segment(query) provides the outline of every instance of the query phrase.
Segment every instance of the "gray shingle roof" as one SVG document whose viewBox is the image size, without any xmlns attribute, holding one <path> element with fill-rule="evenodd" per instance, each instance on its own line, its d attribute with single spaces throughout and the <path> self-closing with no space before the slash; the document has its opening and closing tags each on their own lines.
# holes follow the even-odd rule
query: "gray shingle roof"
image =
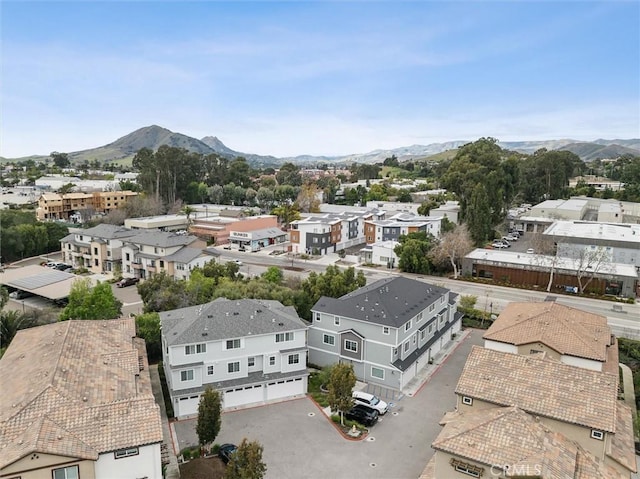
<svg viewBox="0 0 640 479">
<path fill-rule="evenodd" d="M 186 264 L 203 255 L 208 255 L 212 258 L 215 256 L 219 256 L 219 254 L 213 250 L 206 250 L 195 248 L 185 247 L 172 254 L 164 258 L 166 261 Z"/>
<path fill-rule="evenodd" d="M 144 245 L 160 247 L 173 247 L 182 245 L 185 246 L 191 243 L 197 239 L 195 236 L 189 235 L 180 235 L 173 233 L 156 230 L 140 232 L 127 240 L 127 243 L 141 244 Z"/>
<path fill-rule="evenodd" d="M 162 332 L 168 344 L 173 346 L 177 345 L 211 341 L 306 329 L 306 325 L 298 316 L 293 307 L 285 307 L 279 301 L 246 299 L 238 300 L 231 300 L 224 298 L 219 298 L 209 303 L 160 313 Z"/>
<path fill-rule="evenodd" d="M 419 281 L 403 277 L 394 277 L 380 280 L 338 298 L 321 297 L 311 311 L 326 313 L 392 327 L 400 327 L 422 310 L 449 291 L 447 289 Z"/>
<path fill-rule="evenodd" d="M 77 234 L 85 235 L 97 238 L 110 239 L 128 237 L 136 235 L 138 232 L 121 226 L 106 224 L 99 224 L 94 227 L 79 231 Z"/>
</svg>

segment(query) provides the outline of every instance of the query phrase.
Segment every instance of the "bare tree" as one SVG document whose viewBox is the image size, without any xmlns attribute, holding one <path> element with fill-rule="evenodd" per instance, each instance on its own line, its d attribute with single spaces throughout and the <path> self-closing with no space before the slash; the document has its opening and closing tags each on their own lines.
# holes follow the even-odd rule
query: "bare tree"
<svg viewBox="0 0 640 479">
<path fill-rule="evenodd" d="M 594 247 L 576 246 L 574 249 L 575 253 L 572 256 L 578 282 L 579 291 L 582 295 L 589 284 L 590 284 L 598 273 L 606 272 L 610 272 L 612 268 L 611 261 L 611 256 L 607 249 L 601 246 Z"/>
<path fill-rule="evenodd" d="M 557 246 L 555 237 L 542 234 L 543 233 L 535 233 L 532 239 L 534 254 L 532 258 L 532 263 L 540 266 L 549 267 L 550 271 L 549 280 L 547 286 L 546 291 L 550 293 L 556 269 L 558 265 L 559 259 L 556 253 Z"/>
<path fill-rule="evenodd" d="M 306 213 L 316 213 L 321 211 L 319 207 L 321 202 L 319 198 L 321 191 L 314 183 L 307 183 L 301 187 L 301 188 L 296 201 L 300 211 Z"/>
<path fill-rule="evenodd" d="M 454 274 L 454 279 L 457 279 L 460 269 L 460 263 L 462 258 L 473 249 L 473 243 L 466 225 L 459 225 L 452 231 L 444 234 L 440 240 L 430 252 L 430 256 L 434 263 L 442 264 L 449 262 L 453 268 Z"/>
</svg>

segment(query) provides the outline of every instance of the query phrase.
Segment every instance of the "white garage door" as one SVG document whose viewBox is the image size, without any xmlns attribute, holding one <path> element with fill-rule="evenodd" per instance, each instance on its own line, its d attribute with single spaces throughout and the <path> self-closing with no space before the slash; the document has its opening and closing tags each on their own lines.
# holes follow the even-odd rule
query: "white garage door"
<svg viewBox="0 0 640 479">
<path fill-rule="evenodd" d="M 223 396 L 223 407 L 226 408 L 234 407 L 264 401 L 264 388 L 261 384 L 253 387 L 229 389 L 225 390 Z"/>
<path fill-rule="evenodd" d="M 178 418 L 193 415 L 197 415 L 198 411 L 199 400 L 199 396 L 195 396 L 179 398 L 177 402 L 177 407 L 176 415 Z"/>
<path fill-rule="evenodd" d="M 304 382 L 301 377 L 296 379 L 282 380 L 276 382 L 268 383 L 267 388 L 267 400 L 271 400 L 300 394 L 304 394 Z"/>
</svg>

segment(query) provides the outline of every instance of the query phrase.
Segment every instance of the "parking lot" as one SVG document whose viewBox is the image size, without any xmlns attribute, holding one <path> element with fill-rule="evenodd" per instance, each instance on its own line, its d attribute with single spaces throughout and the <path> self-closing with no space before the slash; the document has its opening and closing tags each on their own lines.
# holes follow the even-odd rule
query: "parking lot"
<svg viewBox="0 0 640 479">
<path fill-rule="evenodd" d="M 393 479 L 418 478 L 433 453 L 430 445 L 442 428 L 438 424 L 444 413 L 455 408 L 454 388 L 472 345 L 482 344 L 481 331 L 472 331 L 469 335 L 441 365 L 439 369 L 414 397 L 403 396 L 372 429 L 368 438 L 360 441 L 351 441 L 344 438 L 312 400 L 305 398 L 223 414 L 221 431 L 215 442 L 220 444 L 228 442 L 238 444 L 244 438 L 259 441 L 264 447 L 264 460 L 267 465 L 266 478 L 279 479 L 318 478 L 350 479 L 356 477 Z M 180 449 L 198 443 L 195 431 L 196 419 L 173 422 Z"/>
</svg>

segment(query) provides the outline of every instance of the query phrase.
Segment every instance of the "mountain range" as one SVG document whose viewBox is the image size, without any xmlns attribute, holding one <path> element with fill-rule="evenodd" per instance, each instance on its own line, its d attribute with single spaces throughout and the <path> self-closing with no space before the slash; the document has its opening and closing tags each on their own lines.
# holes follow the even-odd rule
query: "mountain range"
<svg viewBox="0 0 640 479">
<path fill-rule="evenodd" d="M 385 150 L 376 150 L 366 153 L 341 156 L 318 156 L 304 155 L 283 158 L 245 153 L 231 149 L 215 136 L 208 136 L 198 139 L 155 125 L 141 128 L 101 147 L 69 153 L 69 158 L 74 162 L 80 162 L 97 160 L 104 162 L 130 160 L 138 150 L 145 147 L 155 151 L 162 145 L 167 145 L 182 148 L 204 155 L 215 153 L 228 158 L 243 157 L 252 164 L 258 166 L 276 166 L 286 162 L 310 164 L 325 163 L 377 163 L 394 155 L 401 161 L 424 158 L 444 152 L 452 152 L 470 140 L 462 140 L 424 145 L 414 145 Z M 590 142 L 580 142 L 569 139 L 560 140 L 505 142 L 498 143 L 503 148 L 530 154 L 541 148 L 552 150 L 569 150 L 587 162 L 600 158 L 615 158 L 624 154 L 640 155 L 640 139 L 618 139 L 610 140 L 600 139 Z M 30 158 L 46 158 L 34 156 Z"/>
</svg>

